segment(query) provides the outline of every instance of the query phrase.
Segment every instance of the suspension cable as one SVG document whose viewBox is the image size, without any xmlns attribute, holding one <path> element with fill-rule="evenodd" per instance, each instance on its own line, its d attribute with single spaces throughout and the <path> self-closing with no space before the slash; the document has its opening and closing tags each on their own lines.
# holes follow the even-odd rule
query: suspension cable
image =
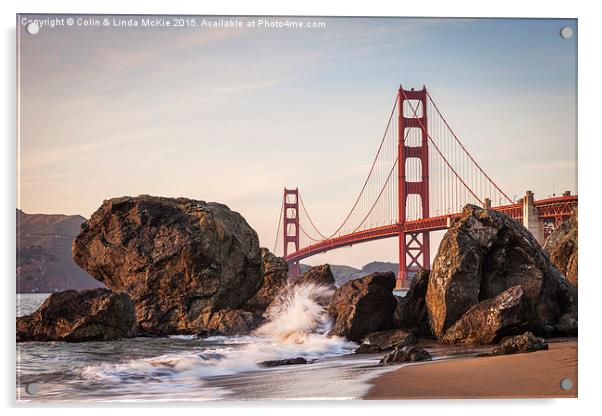
<svg viewBox="0 0 602 416">
<path fill-rule="evenodd" d="M 278 237 L 280 233 L 280 227 L 281 229 L 283 215 L 284 209 L 284 195 L 282 199 L 280 214 L 279 215 L 279 220 L 275 238 L 274 241 L 274 245 L 272 253 L 276 255 L 276 248 L 278 241 Z"/>
<path fill-rule="evenodd" d="M 404 91 L 402 90 L 404 96 L 413 112 L 415 117 L 418 121 L 422 128 L 426 133 L 429 140 L 433 145 L 442 158 L 458 179 L 464 186 L 479 202 L 479 203 L 483 204 L 482 200 L 475 194 L 459 175 L 449 162 L 441 152 L 436 144 L 431 137 L 430 134 L 422 122 L 421 118 L 418 118 L 417 111 L 408 99 Z"/>
<path fill-rule="evenodd" d="M 387 126 L 384 133 L 381 141 L 376 155 L 372 163 L 369 173 L 353 206 L 341 224 L 327 239 L 329 239 L 336 235 L 343 227 L 347 221 L 350 217 L 359 202 L 371 176 L 377 161 L 383 145 L 388 133 L 390 124 L 396 109 L 398 100 L 398 92 L 395 97 L 395 101 L 388 120 Z"/>
<path fill-rule="evenodd" d="M 369 211 L 364 218 L 360 223 L 352 232 L 353 233 L 354 233 L 358 230 L 368 217 L 371 213 L 379 200 L 382 194 L 386 188 L 391 176 L 394 171 L 399 159 L 399 157 L 397 157 L 394 163 L 380 192 L 376 199 L 372 205 Z"/>
<path fill-rule="evenodd" d="M 307 210 L 303 202 L 303 200 L 301 196 L 301 194 L 299 191 L 299 200 L 301 204 L 303 210 L 310 223 L 313 227 L 316 232 L 324 239 L 327 239 L 327 237 L 322 234 L 309 215 Z"/>
<path fill-rule="evenodd" d="M 455 139 L 464 151 L 479 170 L 494 186 L 511 204 L 514 201 L 510 199 L 497 185 L 487 174 L 481 167 L 467 150 L 459 139 L 456 135 L 454 131 L 448 123 L 447 121 L 432 98 L 427 89 L 427 95 L 430 101 L 440 117 L 444 123 Z"/>
</svg>

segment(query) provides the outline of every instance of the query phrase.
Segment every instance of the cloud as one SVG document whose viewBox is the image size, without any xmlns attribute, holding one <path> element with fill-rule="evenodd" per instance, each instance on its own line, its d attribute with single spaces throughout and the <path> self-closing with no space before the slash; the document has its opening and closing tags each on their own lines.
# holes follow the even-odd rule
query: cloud
<svg viewBox="0 0 602 416">
<path fill-rule="evenodd" d="M 273 80 L 269 81 L 254 83 L 243 84 L 221 87 L 217 89 L 218 93 L 235 93 L 243 91 L 262 89 L 272 87 L 280 84 L 286 81 L 284 80 Z"/>
</svg>

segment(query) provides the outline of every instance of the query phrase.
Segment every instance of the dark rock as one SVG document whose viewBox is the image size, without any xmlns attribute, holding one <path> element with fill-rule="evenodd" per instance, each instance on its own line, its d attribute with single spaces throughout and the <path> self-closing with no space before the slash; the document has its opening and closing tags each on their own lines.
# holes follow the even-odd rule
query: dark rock
<svg viewBox="0 0 602 416">
<path fill-rule="evenodd" d="M 80 291 L 71 290 L 52 294 L 35 312 L 29 315 L 16 318 L 16 336 L 17 342 L 30 341 L 61 341 L 72 342 L 95 341 L 106 341 L 135 336 L 136 332 L 136 323 L 134 313 L 134 307 L 129 297 L 123 293 L 114 293 L 106 289 L 99 288 Z"/>
<path fill-rule="evenodd" d="M 373 344 L 362 343 L 354 352 L 354 353 L 359 354 L 364 354 L 379 353 L 384 351 L 377 345 Z"/>
<path fill-rule="evenodd" d="M 304 358 L 302 357 L 295 357 L 297 358 L 292 358 L 280 360 L 272 360 L 260 362 L 259 365 L 265 367 L 271 367 L 287 365 L 309 364 L 310 362 Z"/>
<path fill-rule="evenodd" d="M 389 273 L 376 273 L 348 282 L 336 290 L 328 308 L 328 313 L 332 316 L 334 324 L 331 334 L 346 337 L 352 341 L 359 342 L 368 334 L 377 331 L 391 329 L 393 313 L 397 302 L 392 292 L 395 286 L 395 274 Z"/>
<path fill-rule="evenodd" d="M 260 314 L 263 313 L 287 284 L 288 274 L 288 266 L 285 260 L 272 254 L 267 248 L 261 248 L 261 253 L 263 265 L 263 281 L 261 287 L 255 294 L 241 309 Z"/>
<path fill-rule="evenodd" d="M 404 297 L 400 299 L 396 307 L 393 318 L 394 322 L 394 326 L 407 331 L 415 332 L 421 336 L 432 337 L 432 331 L 430 327 L 425 299 L 428 286 L 430 271 L 423 269 L 417 273 L 411 282 L 410 288 Z"/>
<path fill-rule="evenodd" d="M 576 288 L 572 289 L 555 267 L 551 263 L 531 233 L 519 223 L 499 212 L 486 210 L 472 205 L 466 205 L 461 217 L 455 221 L 443 238 L 430 275 L 426 298 L 429 317 L 434 334 L 439 338 L 443 337 L 445 331 L 472 307 L 484 300 L 493 298 L 513 286 L 520 285 L 523 289 L 529 305 L 524 318 L 533 330 L 540 331 L 557 323 L 562 314 L 576 309 Z"/>
<path fill-rule="evenodd" d="M 208 336 L 221 335 L 247 335 L 261 324 L 261 316 L 252 312 L 236 309 L 231 309 L 229 310 L 221 310 L 214 313 L 207 324 L 205 329 L 210 335 Z M 197 336 L 202 333 L 201 331 Z"/>
<path fill-rule="evenodd" d="M 168 337 L 168 334 L 166 334 L 160 331 L 147 330 L 145 331 L 138 331 L 135 335 L 135 337 L 144 338 L 163 338 Z"/>
<path fill-rule="evenodd" d="M 224 309 L 236 309 L 245 304 L 260 289 L 262 282 L 262 264 L 257 235 L 240 214 L 230 210 L 225 205 L 181 198 L 176 199 L 147 196 L 117 198 L 105 201 L 102 205 L 83 226 L 73 245 L 74 261 L 97 279 L 113 290 L 126 292 L 134 302 L 138 324 L 142 330 L 159 330 L 166 333 L 197 333 L 206 328 L 214 312 Z"/>
<path fill-rule="evenodd" d="M 330 265 L 326 264 L 318 266 L 312 267 L 296 279 L 294 280 L 293 285 L 311 284 L 309 283 L 328 287 L 333 289 L 336 289 L 334 277 L 331 270 Z"/>
<path fill-rule="evenodd" d="M 501 341 L 500 346 L 493 349 L 491 355 L 501 355 L 531 352 L 541 350 L 548 350 L 548 343 L 542 338 L 536 337 L 530 332 L 526 332 L 521 335 L 514 336 L 505 338 Z"/>
<path fill-rule="evenodd" d="M 392 349 L 398 346 L 407 346 L 416 344 L 418 340 L 414 334 L 398 329 L 394 329 L 392 330 L 380 331 L 369 334 L 365 337 L 363 342 L 366 344 L 376 345 L 383 351 Z"/>
<path fill-rule="evenodd" d="M 521 286 L 513 286 L 495 297 L 481 302 L 469 309 L 461 318 L 448 328 L 441 340 L 444 343 L 470 343 L 487 344 L 497 341 L 503 336 L 524 330 L 528 323 L 528 300 Z"/>
<path fill-rule="evenodd" d="M 553 330 L 552 332 L 554 336 L 563 337 L 574 337 L 578 335 L 578 320 L 577 311 L 572 311 L 574 312 L 569 312 L 561 316 L 557 324 L 553 326 Z"/>
<path fill-rule="evenodd" d="M 428 360 L 432 359 L 431 355 L 425 350 L 416 346 L 403 346 L 405 347 L 395 349 L 389 353 L 384 356 L 380 361 L 381 365 L 406 362 L 412 362 Z"/>
<path fill-rule="evenodd" d="M 552 262 L 561 273 L 574 285 L 578 285 L 578 214 L 576 210 L 568 220 L 562 223 L 546 240 L 543 248 Z"/>
</svg>

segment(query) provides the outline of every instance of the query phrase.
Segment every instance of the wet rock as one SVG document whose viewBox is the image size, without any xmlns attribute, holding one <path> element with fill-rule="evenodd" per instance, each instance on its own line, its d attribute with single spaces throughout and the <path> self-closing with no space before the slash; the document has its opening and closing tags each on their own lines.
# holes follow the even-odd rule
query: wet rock
<svg viewBox="0 0 602 416">
<path fill-rule="evenodd" d="M 411 282 L 410 288 L 404 297 L 400 299 L 396 307 L 393 318 L 394 322 L 394 326 L 404 330 L 413 332 L 425 337 L 432 337 L 432 331 L 429 324 L 425 297 L 427 291 L 430 271 L 423 269 L 417 273 Z"/>
<path fill-rule="evenodd" d="M 559 337 L 574 337 L 578 335 L 578 317 L 576 311 L 572 311 L 565 314 L 560 317 L 558 323 L 553 326 L 553 335 Z"/>
<path fill-rule="evenodd" d="M 271 367 L 287 365 L 309 364 L 310 362 L 304 358 L 302 357 L 295 357 L 297 358 L 292 358 L 280 360 L 272 360 L 260 362 L 259 365 L 265 367 Z"/>
<path fill-rule="evenodd" d="M 470 309 L 481 301 L 493 298 L 512 287 L 520 284 L 528 301 L 524 319 L 534 331 L 542 331 L 558 322 L 559 317 L 563 314 L 576 309 L 576 288 L 572 289 L 555 267 L 551 263 L 531 233 L 519 223 L 501 213 L 490 211 L 471 205 L 466 205 L 461 217 L 456 220 L 443 238 L 430 275 L 426 298 L 426 302 L 431 326 L 436 337 L 441 339 L 448 328 Z"/>
<path fill-rule="evenodd" d="M 307 271 L 294 280 L 293 285 L 299 285 L 306 284 L 310 283 L 336 289 L 334 277 L 329 264 L 325 264 L 318 266 L 312 267 Z"/>
<path fill-rule="evenodd" d="M 384 351 L 377 345 L 373 344 L 362 343 L 354 352 L 354 353 L 359 354 L 366 354 L 379 353 Z"/>
<path fill-rule="evenodd" d="M 536 337 L 530 332 L 526 332 L 521 335 L 514 336 L 505 338 L 501 341 L 500 346 L 493 349 L 491 355 L 501 355 L 531 352 L 541 350 L 548 350 L 548 343 L 542 338 Z"/>
<path fill-rule="evenodd" d="M 225 205 L 181 198 L 163 198 L 143 195 L 136 197 L 122 197 L 104 201 L 102 205 L 83 226 L 73 245 L 73 256 L 77 264 L 111 289 L 126 292 L 134 303 L 138 324 L 142 330 L 157 330 L 167 333 L 196 333 L 206 328 L 213 313 L 219 310 L 239 308 L 255 295 L 262 283 L 262 262 L 257 235 L 240 214 L 230 210 Z"/>
<path fill-rule="evenodd" d="M 136 324 L 133 305 L 129 297 L 123 293 L 114 293 L 106 289 L 99 288 L 80 291 L 71 290 L 53 294 L 32 314 L 16 318 L 16 336 L 17 342 L 30 341 L 61 341 L 72 342 L 95 341 L 106 341 L 135 336 L 136 330 Z"/>
<path fill-rule="evenodd" d="M 416 344 L 418 340 L 415 335 L 409 332 L 397 329 L 380 331 L 369 334 L 365 337 L 363 342 L 366 344 L 376 345 L 383 351 L 392 349 L 398 346 L 407 346 Z"/>
<path fill-rule="evenodd" d="M 261 254 L 263 266 L 263 281 L 261 287 L 255 294 L 241 309 L 260 314 L 263 313 L 287 284 L 288 274 L 288 265 L 284 259 L 273 254 L 267 248 L 261 248 Z"/>
<path fill-rule="evenodd" d="M 142 338 L 163 338 L 168 337 L 168 334 L 162 333 L 164 332 L 158 331 L 147 330 L 145 331 L 138 331 L 135 335 L 135 337 Z"/>
<path fill-rule="evenodd" d="M 521 286 L 513 286 L 495 297 L 481 302 L 471 308 L 447 330 L 441 339 L 442 343 L 468 343 L 489 344 L 498 340 L 503 336 L 524 330 L 528 323 L 527 315 L 528 309 L 528 300 Z"/>
<path fill-rule="evenodd" d="M 392 328 L 393 312 L 397 302 L 392 292 L 395 286 L 395 276 L 392 272 L 376 273 L 348 282 L 336 290 L 328 308 L 329 315 L 333 318 L 334 324 L 331 334 L 346 337 L 352 341 L 359 342 L 368 334 L 375 332 Z"/>
<path fill-rule="evenodd" d="M 564 222 L 547 238 L 543 248 L 552 262 L 561 273 L 566 277 L 568 281 L 575 285 L 578 285 L 578 214 L 576 210 L 573 215 L 568 220 Z"/>
<path fill-rule="evenodd" d="M 412 362 L 428 360 L 432 359 L 431 355 L 425 350 L 419 347 L 415 346 L 403 346 L 405 347 L 395 349 L 389 353 L 382 358 L 379 363 L 383 365 L 406 362 Z"/>
<path fill-rule="evenodd" d="M 233 335 L 246 335 L 250 333 L 259 326 L 262 320 L 261 316 L 251 312 L 238 309 L 233 309 L 229 310 L 221 310 L 214 313 L 211 317 L 206 325 L 205 332 L 211 335 L 207 336 L 222 335 L 228 336 Z M 204 332 L 201 332 L 196 335 L 202 334 Z"/>
</svg>

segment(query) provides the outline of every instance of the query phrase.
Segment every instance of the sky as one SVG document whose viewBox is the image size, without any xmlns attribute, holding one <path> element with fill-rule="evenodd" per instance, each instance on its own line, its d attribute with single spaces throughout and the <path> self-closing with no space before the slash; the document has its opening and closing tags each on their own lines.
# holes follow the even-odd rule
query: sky
<svg viewBox="0 0 602 416">
<path fill-rule="evenodd" d="M 43 26 L 37 35 L 29 35 L 21 25 L 18 38 L 19 147 L 18 206 L 26 212 L 91 215 L 105 199 L 126 195 L 151 194 L 222 202 L 243 215 L 259 235 L 261 245 L 273 248 L 283 187 L 299 187 L 314 220 L 324 232 L 334 231 L 357 197 L 378 146 L 398 86 L 421 88 L 424 84 L 467 149 L 507 195 L 519 197 L 531 189 L 539 199 L 568 190 L 577 193 L 576 83 L 577 33 L 576 20 L 492 19 L 313 18 L 299 20 L 325 23 L 325 27 L 313 29 L 269 28 L 183 28 Z M 332 263 L 360 266 L 372 260 L 397 261 L 397 241 L 390 239 L 337 250 L 307 259 L 308 264 Z M 572 26 L 575 37 L 564 40 L 558 33 L 563 26 Z M 26 16 L 30 19 L 41 19 L 47 16 Z"/>
</svg>

